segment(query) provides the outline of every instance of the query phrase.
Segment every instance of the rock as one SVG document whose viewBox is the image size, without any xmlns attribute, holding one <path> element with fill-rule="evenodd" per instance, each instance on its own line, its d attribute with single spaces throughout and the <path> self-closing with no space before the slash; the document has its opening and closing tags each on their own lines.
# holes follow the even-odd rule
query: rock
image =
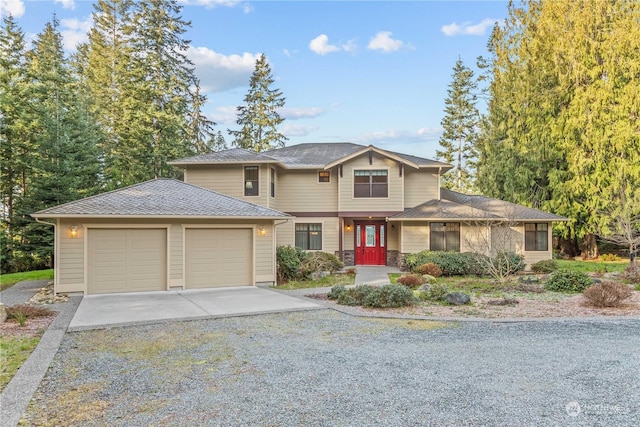
<svg viewBox="0 0 640 427">
<path fill-rule="evenodd" d="M 467 294 L 460 292 L 452 292 L 454 293 L 449 293 L 446 295 L 446 299 L 447 303 L 455 305 L 462 305 L 467 304 L 470 302 L 470 298 Z"/>
<path fill-rule="evenodd" d="M 0 303 L 0 323 L 2 323 L 6 320 L 7 316 L 6 308 L 4 304 Z"/>
<path fill-rule="evenodd" d="M 519 303 L 518 299 L 512 298 L 501 298 L 503 299 L 491 300 L 486 303 L 489 305 L 514 305 Z"/>
<path fill-rule="evenodd" d="M 522 276 L 518 278 L 518 283 L 535 284 L 540 283 L 540 278 L 536 276 L 530 275 L 526 275 L 528 276 Z"/>
</svg>

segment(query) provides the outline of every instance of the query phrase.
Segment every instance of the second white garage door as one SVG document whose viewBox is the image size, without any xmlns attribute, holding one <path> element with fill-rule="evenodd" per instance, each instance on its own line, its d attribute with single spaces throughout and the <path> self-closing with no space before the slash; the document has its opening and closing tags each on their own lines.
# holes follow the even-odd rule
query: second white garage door
<svg viewBox="0 0 640 427">
<path fill-rule="evenodd" d="M 186 289 L 253 285 L 253 262 L 252 229 L 209 229 L 193 228 L 186 229 L 185 256 Z"/>
</svg>

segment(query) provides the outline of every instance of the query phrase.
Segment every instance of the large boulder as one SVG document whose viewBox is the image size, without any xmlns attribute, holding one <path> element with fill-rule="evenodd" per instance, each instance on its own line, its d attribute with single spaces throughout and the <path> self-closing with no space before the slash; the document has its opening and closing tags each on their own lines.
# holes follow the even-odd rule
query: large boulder
<svg viewBox="0 0 640 427">
<path fill-rule="evenodd" d="M 470 298 L 467 294 L 460 292 L 452 292 L 454 293 L 449 293 L 446 295 L 446 299 L 447 303 L 454 305 L 462 305 L 467 304 L 470 302 Z"/>
</svg>

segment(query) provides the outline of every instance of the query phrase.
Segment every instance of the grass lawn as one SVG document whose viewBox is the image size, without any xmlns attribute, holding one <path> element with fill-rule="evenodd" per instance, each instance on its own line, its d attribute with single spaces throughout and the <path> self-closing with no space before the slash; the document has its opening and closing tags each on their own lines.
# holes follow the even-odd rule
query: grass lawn
<svg viewBox="0 0 640 427">
<path fill-rule="evenodd" d="M 15 284 L 22 281 L 35 280 L 52 280 L 54 276 L 54 269 L 48 269 L 46 270 L 41 270 L 26 272 L 17 273 L 5 274 L 0 275 L 0 290 L 4 290 L 9 288 Z"/>
<path fill-rule="evenodd" d="M 285 284 L 281 284 L 277 286 L 278 289 L 289 290 L 322 287 L 331 287 L 337 285 L 352 285 L 355 280 L 355 275 L 351 274 L 335 274 L 326 276 L 318 280 L 298 281 L 291 281 Z"/>
<path fill-rule="evenodd" d="M 0 392 L 7 385 L 38 344 L 40 337 L 0 337 L 0 351 L 2 354 L 3 363 L 0 369 Z"/>
<path fill-rule="evenodd" d="M 593 261 L 585 260 L 587 261 L 579 260 L 556 260 L 560 268 L 583 272 L 587 273 L 592 272 L 622 272 L 629 264 L 629 260 L 613 261 L 599 261 L 597 260 Z"/>
</svg>

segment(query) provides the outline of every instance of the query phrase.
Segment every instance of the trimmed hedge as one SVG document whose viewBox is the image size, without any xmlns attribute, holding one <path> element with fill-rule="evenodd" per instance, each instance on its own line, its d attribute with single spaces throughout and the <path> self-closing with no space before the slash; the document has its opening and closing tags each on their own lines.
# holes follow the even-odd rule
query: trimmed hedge
<svg viewBox="0 0 640 427">
<path fill-rule="evenodd" d="M 479 275 L 483 274 L 481 265 L 477 261 L 477 255 L 470 252 L 456 252 L 434 251 L 425 250 L 421 252 L 413 254 L 408 254 L 403 257 L 404 265 L 413 272 L 418 272 L 417 269 L 424 264 L 431 263 L 435 264 L 441 269 L 444 276 L 467 275 Z"/>
</svg>

